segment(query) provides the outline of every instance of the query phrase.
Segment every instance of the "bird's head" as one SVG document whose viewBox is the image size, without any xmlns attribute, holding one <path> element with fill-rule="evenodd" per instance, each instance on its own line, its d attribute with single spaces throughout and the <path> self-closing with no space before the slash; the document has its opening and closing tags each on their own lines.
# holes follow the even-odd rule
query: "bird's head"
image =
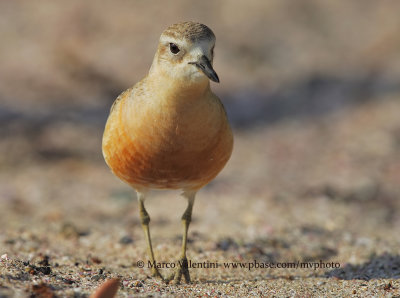
<svg viewBox="0 0 400 298">
<path fill-rule="evenodd" d="M 184 80 L 189 83 L 193 83 L 208 82 L 209 79 L 215 82 L 219 82 L 219 78 L 212 65 L 213 63 L 215 40 L 215 35 L 207 26 L 199 23 L 191 22 L 184 22 L 169 26 L 162 34 L 159 41 L 158 48 L 150 72 L 154 72 L 161 73 L 173 79 Z"/>
</svg>

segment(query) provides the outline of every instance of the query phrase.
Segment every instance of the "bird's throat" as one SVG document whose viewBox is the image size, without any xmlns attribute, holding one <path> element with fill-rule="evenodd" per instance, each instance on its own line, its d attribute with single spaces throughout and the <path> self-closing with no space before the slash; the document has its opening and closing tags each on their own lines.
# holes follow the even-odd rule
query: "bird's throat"
<svg viewBox="0 0 400 298">
<path fill-rule="evenodd" d="M 182 105 L 191 104 L 204 98 L 204 95 L 210 92 L 210 84 L 208 79 L 193 82 L 186 80 L 181 80 L 165 77 L 162 79 L 152 80 L 151 75 L 148 78 L 150 84 L 152 84 L 153 88 L 157 94 L 156 98 L 157 98 L 164 102 L 174 105 Z"/>
</svg>

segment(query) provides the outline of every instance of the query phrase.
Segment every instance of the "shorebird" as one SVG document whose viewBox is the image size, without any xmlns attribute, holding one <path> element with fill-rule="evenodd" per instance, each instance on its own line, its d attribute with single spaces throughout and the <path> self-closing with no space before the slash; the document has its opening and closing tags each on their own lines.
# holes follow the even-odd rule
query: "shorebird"
<svg viewBox="0 0 400 298">
<path fill-rule="evenodd" d="M 119 95 L 113 104 L 105 128 L 102 145 L 103 155 L 107 164 L 115 175 L 133 187 L 137 193 L 141 221 L 147 244 L 148 255 L 151 263 L 155 263 L 149 228 L 150 217 L 144 206 L 146 195 L 150 189 L 175 189 L 182 190 L 182 196 L 187 199 L 188 205 L 182 216 L 183 230 L 182 248 L 178 266 L 171 276 L 164 279 L 157 268 L 152 267 L 152 274 L 168 282 L 173 280 L 175 284 L 179 284 L 183 275 L 186 282 L 190 283 L 190 277 L 186 253 L 188 229 L 191 221 L 193 205 L 197 191 L 214 179 L 223 168 L 231 156 L 233 145 L 233 137 L 224 107 L 219 98 L 210 90 L 210 80 L 219 83 L 219 78 L 213 67 L 215 35 L 206 25 L 194 22 L 184 22 L 169 26 L 161 35 L 156 53 L 148 74 L 139 82 Z"/>
</svg>

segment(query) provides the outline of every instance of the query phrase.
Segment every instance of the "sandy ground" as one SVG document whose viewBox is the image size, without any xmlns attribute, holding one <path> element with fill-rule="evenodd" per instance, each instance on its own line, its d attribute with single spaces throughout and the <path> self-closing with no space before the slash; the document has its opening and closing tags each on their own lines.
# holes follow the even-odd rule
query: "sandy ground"
<svg viewBox="0 0 400 298">
<path fill-rule="evenodd" d="M 69 158 L 50 162 L 34 161 L 1 172 L 2 207 L 0 212 L 1 242 L 0 295 L 27 295 L 35 291 L 34 285 L 45 284 L 58 296 L 83 296 L 89 294 L 104 280 L 113 277 L 121 278 L 120 295 L 167 295 L 174 294 L 207 296 L 232 295 L 300 296 L 325 295 L 399 295 L 400 259 L 398 230 L 400 226 L 398 190 L 400 164 L 399 153 L 400 101 L 391 98 L 339 113 L 327 119 L 306 123 L 299 127 L 298 123 L 275 125 L 266 129 L 260 128 L 251 133 L 237 133 L 235 150 L 231 162 L 215 181 L 199 193 L 194 210 L 194 220 L 190 230 L 189 258 L 194 262 L 211 262 L 220 264 L 220 268 L 195 268 L 191 270 L 193 281 L 192 285 L 168 286 L 150 277 L 142 232 L 138 218 L 138 208 L 133 192 L 111 175 L 105 165 L 96 158 L 92 161 Z M 185 207 L 184 201 L 174 192 L 155 192 L 147 202 L 158 262 L 175 262 L 179 250 L 181 229 L 179 219 Z M 337 267 L 341 268 L 274 268 L 224 268 L 224 263 L 233 262 L 273 264 L 299 261 Z M 365 136 L 378 140 L 373 143 L 363 143 Z M 374 113 L 375 122 L 364 122 Z M 138 268 L 138 261 L 145 261 L 145 268 Z M 97 135 L 85 137 L 96 139 Z"/>
<path fill-rule="evenodd" d="M 0 297 L 88 297 L 105 280 L 116 277 L 121 281 L 118 297 L 179 296 L 277 296 L 306 297 L 313 296 L 400 297 L 400 88 L 399 37 L 395 33 L 400 22 L 394 7 L 357 1 L 352 4 L 320 4 L 316 1 L 299 1 L 294 10 L 286 1 L 250 1 L 246 6 L 206 3 L 190 7 L 183 1 L 173 1 L 174 5 L 164 10 L 135 2 L 118 1 L 118 5 L 105 4 L 101 7 L 94 1 L 71 1 L 56 5 L 46 0 L 34 6 L 28 2 L 0 2 L 2 39 L 0 61 L 0 246 Z M 231 160 L 217 179 L 198 193 L 189 238 L 188 257 L 197 268 L 191 268 L 192 285 L 169 286 L 151 276 L 134 192 L 110 173 L 101 156 L 101 136 L 108 110 L 116 95 L 146 73 L 159 34 L 165 26 L 182 19 L 200 19 L 213 28 L 217 35 L 216 66 L 222 84 L 211 86 L 223 100 L 234 128 L 235 146 Z M 182 229 L 180 219 L 186 205 L 177 192 L 154 192 L 146 202 L 151 219 L 151 229 L 157 262 L 176 265 Z M 147 16 L 155 12 L 161 16 L 158 24 L 149 26 Z M 243 11 L 237 18 L 229 17 L 238 11 Z M 262 25 L 265 38 L 256 29 Z M 160 270 L 165 276 L 171 269 L 164 268 Z M 293 268 L 266 268 L 273 266 Z"/>
</svg>

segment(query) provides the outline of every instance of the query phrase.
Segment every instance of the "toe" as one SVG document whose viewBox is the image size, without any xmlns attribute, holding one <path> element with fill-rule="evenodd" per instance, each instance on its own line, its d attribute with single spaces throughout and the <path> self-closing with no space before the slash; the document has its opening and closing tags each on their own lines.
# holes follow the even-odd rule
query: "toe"
<svg viewBox="0 0 400 298">
<path fill-rule="evenodd" d="M 176 285 L 179 285 L 182 277 L 182 270 L 181 269 L 177 270 L 177 271 L 175 275 L 173 283 Z"/>
<path fill-rule="evenodd" d="M 163 277 L 157 269 L 153 269 L 155 270 L 152 270 L 152 276 L 156 278 L 160 278 L 161 280 L 165 280 L 164 279 Z"/>
</svg>

